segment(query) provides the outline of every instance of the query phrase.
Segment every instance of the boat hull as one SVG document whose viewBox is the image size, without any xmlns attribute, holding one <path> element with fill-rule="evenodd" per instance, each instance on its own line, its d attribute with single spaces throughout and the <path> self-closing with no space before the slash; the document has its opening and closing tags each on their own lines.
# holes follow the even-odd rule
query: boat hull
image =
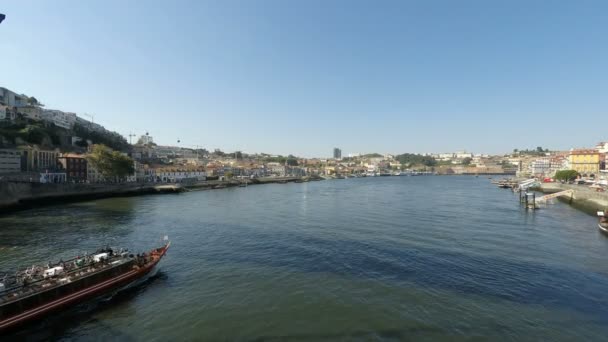
<svg viewBox="0 0 608 342">
<path fill-rule="evenodd" d="M 142 267 L 134 269 L 117 276 L 49 302 L 34 308 L 25 311 L 0 321 L 0 334 L 13 330 L 23 325 L 51 314 L 87 301 L 119 290 L 123 288 L 131 286 L 139 280 L 146 277 L 158 264 L 169 248 L 169 243 L 167 245 L 159 249 L 159 253 L 155 259 Z"/>
<path fill-rule="evenodd" d="M 606 227 L 602 226 L 602 224 L 598 224 L 598 227 L 600 231 L 606 234 L 608 234 L 608 226 Z"/>
</svg>

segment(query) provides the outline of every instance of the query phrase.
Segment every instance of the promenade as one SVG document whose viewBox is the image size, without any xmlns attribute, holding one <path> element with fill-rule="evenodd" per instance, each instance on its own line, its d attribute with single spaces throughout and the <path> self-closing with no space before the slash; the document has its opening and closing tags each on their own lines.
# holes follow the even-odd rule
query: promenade
<svg viewBox="0 0 608 342">
<path fill-rule="evenodd" d="M 598 209 L 603 209 L 608 208 L 608 193 L 604 192 L 599 192 L 585 185 L 579 185 L 555 183 L 542 183 L 540 189 L 544 193 L 553 193 L 566 190 L 573 190 L 574 192 L 572 199 L 572 205 L 585 211 L 593 214 Z M 571 198 L 568 195 L 568 200 Z"/>
</svg>

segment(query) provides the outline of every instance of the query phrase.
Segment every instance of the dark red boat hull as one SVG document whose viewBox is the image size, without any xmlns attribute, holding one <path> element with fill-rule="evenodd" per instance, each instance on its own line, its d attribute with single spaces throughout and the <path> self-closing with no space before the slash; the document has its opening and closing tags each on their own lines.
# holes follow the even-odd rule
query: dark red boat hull
<svg viewBox="0 0 608 342">
<path fill-rule="evenodd" d="M 4 333 L 52 313 L 103 295 L 122 288 L 145 276 L 158 264 L 169 248 L 169 243 L 158 250 L 157 258 L 139 269 L 135 269 L 81 290 L 42 305 L 20 313 L 4 320 L 0 321 L 0 333 Z"/>
</svg>

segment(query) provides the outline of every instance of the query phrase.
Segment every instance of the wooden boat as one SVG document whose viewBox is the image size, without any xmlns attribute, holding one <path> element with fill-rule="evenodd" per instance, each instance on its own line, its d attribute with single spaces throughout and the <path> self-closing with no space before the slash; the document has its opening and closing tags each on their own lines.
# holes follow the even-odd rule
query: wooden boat
<svg viewBox="0 0 608 342">
<path fill-rule="evenodd" d="M 112 293 L 141 281 L 149 274 L 167 252 L 171 242 L 167 242 L 164 246 L 153 249 L 146 253 L 134 255 L 125 250 L 115 251 L 111 248 L 101 249 L 90 255 L 80 256 L 69 260 L 43 266 L 35 266 L 0 279 L 0 333 L 13 329 L 27 323 L 91 299 Z"/>
</svg>

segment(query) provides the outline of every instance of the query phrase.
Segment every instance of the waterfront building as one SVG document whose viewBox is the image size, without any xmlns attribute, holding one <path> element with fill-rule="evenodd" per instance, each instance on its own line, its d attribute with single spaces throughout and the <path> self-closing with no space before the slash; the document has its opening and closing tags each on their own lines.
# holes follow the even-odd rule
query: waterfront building
<svg viewBox="0 0 608 342">
<path fill-rule="evenodd" d="M 333 158 L 336 159 L 341 159 L 342 157 L 342 153 L 341 149 L 337 148 L 334 148 L 333 151 Z"/>
<path fill-rule="evenodd" d="M 286 166 L 279 163 L 273 162 L 266 164 L 266 168 L 269 174 L 282 177 L 286 175 L 287 174 L 287 170 Z"/>
<path fill-rule="evenodd" d="M 551 157 L 550 158 L 550 166 L 547 175 L 552 176 L 554 176 L 557 171 L 570 169 L 567 155 L 556 155 Z"/>
<path fill-rule="evenodd" d="M 141 164 L 139 165 L 143 165 L 143 176 L 140 169 L 136 170 L 136 174 L 139 182 L 152 182 L 156 181 L 157 177 L 156 176 L 156 169 L 146 164 Z"/>
<path fill-rule="evenodd" d="M 41 119 L 47 122 L 52 123 L 56 126 L 66 129 L 72 129 L 76 121 L 77 115 L 74 113 L 65 112 L 56 110 L 43 109 L 41 113 Z"/>
<path fill-rule="evenodd" d="M 182 167 L 163 167 L 159 168 L 156 168 L 155 173 L 156 177 L 156 181 L 161 182 L 177 182 L 198 181 L 202 181 L 206 180 L 207 174 L 205 169 L 201 167 L 192 167 L 188 168 Z"/>
<path fill-rule="evenodd" d="M 591 149 L 572 149 L 569 154 L 569 162 L 571 169 L 575 170 L 580 173 L 583 177 L 594 176 L 598 174 L 600 169 L 600 154 L 597 150 Z"/>
<path fill-rule="evenodd" d="M 0 149 L 0 174 L 5 173 L 16 173 L 21 172 L 21 151 L 14 149 Z"/>
<path fill-rule="evenodd" d="M 55 170 L 57 167 L 57 160 L 60 155 L 59 149 L 51 150 L 47 150 L 41 149 L 36 146 L 22 146 L 18 148 L 22 151 L 22 171 L 42 171 Z"/>
<path fill-rule="evenodd" d="M 87 161 L 84 155 L 74 154 L 67 153 L 69 154 L 63 154 L 58 158 L 58 162 L 67 175 L 67 180 L 77 182 L 83 182 L 87 180 Z"/>
<path fill-rule="evenodd" d="M 537 158 L 532 161 L 530 165 L 531 169 L 531 174 L 537 176 L 541 177 L 549 174 L 550 166 L 551 166 L 551 162 L 550 158 L 546 157 L 540 157 L 542 158 Z"/>
</svg>

